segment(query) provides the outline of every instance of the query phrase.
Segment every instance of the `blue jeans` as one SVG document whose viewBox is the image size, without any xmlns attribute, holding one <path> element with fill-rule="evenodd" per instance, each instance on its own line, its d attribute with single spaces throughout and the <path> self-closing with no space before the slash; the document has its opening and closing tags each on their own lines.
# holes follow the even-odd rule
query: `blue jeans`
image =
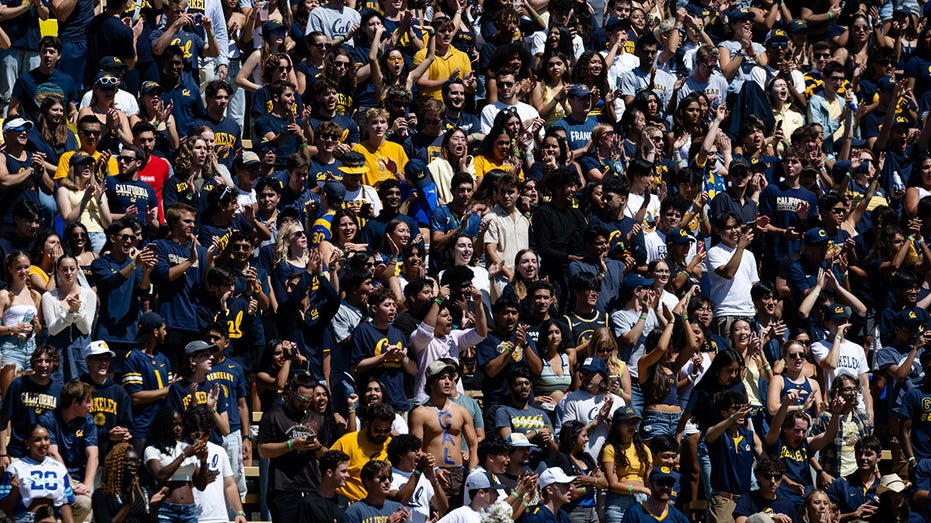
<svg viewBox="0 0 931 523">
<path fill-rule="evenodd" d="M 159 507 L 158 516 L 159 523 L 198 523 L 196 506 L 194 503 L 186 505 L 171 503 L 163 501 Z"/>
<path fill-rule="evenodd" d="M 649 440 L 659 435 L 667 435 L 674 436 L 677 425 L 682 413 L 669 413 L 646 409 L 642 411 L 643 419 L 640 425 L 640 429 L 641 435 L 644 440 Z"/>
<path fill-rule="evenodd" d="M 107 240 L 105 232 L 89 232 L 88 237 L 90 242 L 91 248 L 95 253 L 100 253 Z"/>
<path fill-rule="evenodd" d="M 2 64 L 3 70 L 0 74 L 0 94 L 8 100 L 11 95 L 13 86 L 18 77 L 22 74 L 36 68 L 40 65 L 40 58 L 37 50 L 29 50 L 14 48 L 9 49 L 0 50 L 0 64 Z M 6 115 L 6 108 L 2 113 Z"/>
<path fill-rule="evenodd" d="M 621 522 L 625 513 L 628 508 L 638 502 L 647 499 L 643 494 L 628 495 L 624 495 L 611 492 L 607 492 L 605 502 L 605 520 L 610 523 Z"/>
<path fill-rule="evenodd" d="M 711 464 L 710 455 L 708 454 L 707 443 L 703 434 L 699 439 L 697 451 L 700 471 L 701 484 L 707 497 L 713 492 L 710 479 L 711 469 Z"/>
<path fill-rule="evenodd" d="M 630 406 L 639 413 L 643 410 L 645 399 L 642 392 L 640 385 L 636 378 L 632 377 L 631 384 L 631 399 Z"/>
</svg>

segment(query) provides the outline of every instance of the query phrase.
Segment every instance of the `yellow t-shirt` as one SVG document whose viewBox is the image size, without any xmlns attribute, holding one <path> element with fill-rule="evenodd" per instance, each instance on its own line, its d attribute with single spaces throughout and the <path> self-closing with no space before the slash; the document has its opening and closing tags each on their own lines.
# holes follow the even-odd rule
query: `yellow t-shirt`
<svg viewBox="0 0 931 523">
<path fill-rule="evenodd" d="M 483 155 L 477 155 L 473 161 L 475 172 L 475 177 L 480 184 L 481 179 L 490 171 L 494 169 L 501 169 L 509 172 L 514 166 L 508 163 L 497 164 L 491 159 Z M 518 176 L 522 179 L 519 172 Z"/>
<path fill-rule="evenodd" d="M 335 490 L 353 501 L 357 501 L 364 498 L 367 493 L 361 481 L 361 470 L 366 463 L 371 460 L 387 460 L 387 447 L 391 440 L 390 436 L 383 445 L 374 444 L 367 439 L 364 430 L 346 434 L 340 438 L 331 446 L 329 450 L 339 450 L 349 455 L 349 478 L 345 486 Z"/>
<path fill-rule="evenodd" d="M 67 177 L 70 166 L 70 158 L 79 150 L 65 152 L 61 155 L 59 161 L 54 177 L 55 180 Z M 119 167 L 115 157 L 111 156 L 108 161 L 108 169 L 111 175 L 117 175 L 119 172 Z M 95 151 L 92 156 L 96 160 L 100 159 L 101 151 Z"/>
<path fill-rule="evenodd" d="M 402 146 L 386 139 L 379 148 L 373 149 L 366 143 L 356 144 L 352 150 L 360 153 L 365 157 L 367 170 L 363 175 L 363 184 L 377 188 L 380 183 L 388 179 L 397 179 L 396 175 L 387 168 L 388 160 L 393 160 L 397 167 L 397 172 L 403 173 L 408 158 Z"/>
<path fill-rule="evenodd" d="M 471 61 L 468 55 L 451 46 L 444 56 L 436 55 L 434 60 L 430 65 L 427 71 L 429 80 L 445 80 L 449 78 L 454 70 L 459 69 L 458 77 L 461 78 L 472 72 L 472 68 Z M 431 98 L 442 102 L 442 90 L 440 86 L 435 89 L 431 90 L 420 88 L 420 91 L 424 99 Z M 411 65 L 411 69 L 415 68 L 424 61 L 427 53 L 426 47 L 415 54 Z"/>
<path fill-rule="evenodd" d="M 607 444 L 603 446 L 600 463 L 614 463 L 616 473 L 619 481 L 640 481 L 645 483 L 648 466 L 652 461 L 652 456 L 649 447 L 645 448 L 648 461 L 648 463 L 641 463 L 637 455 L 636 449 L 632 443 L 623 451 L 627 458 L 629 465 L 624 468 L 616 458 L 616 450 L 613 444 Z"/>
</svg>

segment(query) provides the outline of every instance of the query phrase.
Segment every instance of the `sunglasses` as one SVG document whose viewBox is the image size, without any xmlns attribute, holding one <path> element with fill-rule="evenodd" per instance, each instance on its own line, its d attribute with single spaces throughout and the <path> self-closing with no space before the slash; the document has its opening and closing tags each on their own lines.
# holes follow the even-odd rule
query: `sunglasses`
<svg viewBox="0 0 931 523">
<path fill-rule="evenodd" d="M 119 79 L 113 76 L 104 77 L 97 80 L 96 85 L 103 87 L 111 87 L 115 88 L 119 83 Z"/>
<path fill-rule="evenodd" d="M 498 82 L 498 84 L 499 86 L 507 88 L 512 87 L 514 86 L 515 82 Z"/>
<path fill-rule="evenodd" d="M 24 133 L 28 131 L 28 128 L 24 126 L 20 126 L 22 127 L 19 127 L 8 129 L 8 132 L 11 132 L 19 134 Z"/>
<path fill-rule="evenodd" d="M 346 61 L 347 62 L 341 61 L 338 61 L 334 62 L 334 67 L 341 68 L 347 68 L 350 66 L 350 62 Z"/>
<path fill-rule="evenodd" d="M 311 402 L 313 401 L 313 397 L 307 396 L 302 395 L 296 392 L 292 392 L 293 396 L 297 401 L 307 403 L 307 402 Z"/>
<path fill-rule="evenodd" d="M 781 480 L 782 476 L 781 474 L 761 473 L 759 473 L 760 478 L 764 480 L 770 480 L 777 481 Z"/>
<path fill-rule="evenodd" d="M 278 66 L 277 70 L 285 72 L 290 72 L 292 69 L 293 68 L 289 65 L 287 66 Z"/>
<path fill-rule="evenodd" d="M 815 53 L 814 56 L 814 58 L 819 59 L 829 58 L 831 55 L 828 53 Z"/>
<path fill-rule="evenodd" d="M 292 238 L 306 237 L 304 236 L 306 236 L 305 232 L 301 230 L 302 231 L 297 231 L 292 234 Z"/>
<path fill-rule="evenodd" d="M 71 237 L 77 239 L 85 239 L 89 236 L 85 233 L 72 233 Z"/>
<path fill-rule="evenodd" d="M 336 134 L 332 134 L 328 133 L 329 134 L 321 134 L 320 137 L 322 141 L 338 141 L 339 137 L 340 136 Z"/>
<path fill-rule="evenodd" d="M 784 41 L 776 41 L 768 43 L 771 47 L 780 48 L 784 48 L 788 47 L 788 42 Z"/>
<path fill-rule="evenodd" d="M 250 250 L 251 246 L 247 244 L 238 244 L 230 246 L 233 251 L 243 252 L 246 252 Z"/>
<path fill-rule="evenodd" d="M 441 121 L 440 119 L 425 119 L 424 122 L 427 125 L 440 125 Z"/>
<path fill-rule="evenodd" d="M 137 237 L 136 235 L 132 234 L 122 234 L 118 236 L 123 240 L 126 241 L 135 241 Z"/>
<path fill-rule="evenodd" d="M 786 358 L 789 359 L 804 359 L 804 353 L 802 352 L 798 352 L 794 353 L 791 353 L 787 354 Z"/>
<path fill-rule="evenodd" d="M 324 50 L 329 48 L 329 44 L 325 42 L 321 42 L 323 43 L 318 43 L 312 44 L 313 47 Z"/>
<path fill-rule="evenodd" d="M 130 163 L 136 161 L 137 159 L 133 156 L 131 156 L 121 155 L 116 158 L 120 162 L 125 162 Z"/>
<path fill-rule="evenodd" d="M 79 131 L 82 135 L 95 137 L 99 137 L 101 135 L 101 131 L 97 130 L 91 130 L 83 129 Z"/>
<path fill-rule="evenodd" d="M 404 59 L 401 57 L 392 56 L 387 59 L 387 63 L 392 64 L 403 63 Z"/>
</svg>

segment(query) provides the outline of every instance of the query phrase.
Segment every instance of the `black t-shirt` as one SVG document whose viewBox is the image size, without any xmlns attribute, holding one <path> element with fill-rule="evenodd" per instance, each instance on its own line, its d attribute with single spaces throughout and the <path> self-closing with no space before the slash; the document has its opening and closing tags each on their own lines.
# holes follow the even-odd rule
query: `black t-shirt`
<svg viewBox="0 0 931 523">
<path fill-rule="evenodd" d="M 331 523 L 334 521 L 342 521 L 345 512 L 349 504 L 349 499 L 340 494 L 336 494 L 336 497 L 332 499 L 323 497 L 315 491 L 311 491 L 301 499 L 299 507 L 299 514 L 298 521 L 305 523 Z"/>
<path fill-rule="evenodd" d="M 94 518 L 95 521 L 113 521 L 114 517 L 124 504 L 128 503 L 131 499 L 111 495 L 107 493 L 102 489 L 96 489 L 92 496 L 92 502 Z M 152 492 L 142 486 L 142 492 L 136 491 L 129 513 L 124 521 L 127 523 L 148 523 L 151 519 L 146 509 L 147 501 L 152 497 Z M 157 511 L 157 508 L 149 506 L 149 511 Z"/>
<path fill-rule="evenodd" d="M 277 405 L 263 415 L 260 425 L 258 440 L 258 444 L 283 442 L 311 434 L 318 434 L 323 442 L 324 418 L 311 410 L 304 412 L 291 410 L 287 405 Z M 293 450 L 270 460 L 270 492 L 308 492 L 314 490 L 319 485 L 320 475 L 316 457 L 313 452 L 302 452 Z"/>
</svg>

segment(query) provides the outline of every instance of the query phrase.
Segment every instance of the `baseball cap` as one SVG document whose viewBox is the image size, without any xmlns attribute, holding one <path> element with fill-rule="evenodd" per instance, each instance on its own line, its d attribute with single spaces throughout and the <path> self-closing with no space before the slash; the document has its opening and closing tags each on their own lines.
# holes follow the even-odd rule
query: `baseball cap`
<svg viewBox="0 0 931 523">
<path fill-rule="evenodd" d="M 579 369 L 589 372 L 598 372 L 603 373 L 606 377 L 608 374 L 607 367 L 605 363 L 601 358 L 595 357 L 589 357 L 584 360 L 583 364 Z"/>
<path fill-rule="evenodd" d="M 138 344 L 145 341 L 150 337 L 152 331 L 162 326 L 165 322 L 162 316 L 155 312 L 149 311 L 151 312 L 144 313 L 137 322 L 137 327 L 138 335 L 136 340 Z"/>
<path fill-rule="evenodd" d="M 258 155 L 251 151 L 245 151 L 237 157 L 235 163 L 237 167 L 242 168 L 247 168 L 260 165 L 261 161 Z"/>
<path fill-rule="evenodd" d="M 323 184 L 322 188 L 322 192 L 327 198 L 329 203 L 341 203 L 345 197 L 346 193 L 346 189 L 340 181 L 330 180 Z"/>
<path fill-rule="evenodd" d="M 824 320 L 834 321 L 844 319 L 849 319 L 851 314 L 849 308 L 841 304 L 825 305 L 824 312 Z"/>
<path fill-rule="evenodd" d="M 900 326 L 914 328 L 924 325 L 928 319 L 927 311 L 920 315 L 919 311 L 925 311 L 922 309 L 906 309 L 898 312 L 894 315 L 894 324 Z"/>
<path fill-rule="evenodd" d="M 632 289 L 639 287 L 649 287 L 654 284 L 654 280 L 649 278 L 645 278 L 636 273 L 632 273 L 625 277 L 622 284 L 623 288 Z"/>
<path fill-rule="evenodd" d="M 666 242 L 674 244 L 683 244 L 690 243 L 696 239 L 691 235 L 690 235 L 686 229 L 676 227 L 670 230 L 666 235 Z"/>
<path fill-rule="evenodd" d="M 625 28 L 630 26 L 630 22 L 626 20 L 616 17 L 610 17 L 605 26 L 606 31 L 611 31 L 613 30 Z"/>
<path fill-rule="evenodd" d="M 72 167 L 88 162 L 93 162 L 95 161 L 94 157 L 82 151 L 78 151 L 73 154 L 69 160 L 69 165 Z"/>
<path fill-rule="evenodd" d="M 877 83 L 877 89 L 889 89 L 895 87 L 896 83 L 895 79 L 892 77 L 887 75 L 880 78 Z"/>
<path fill-rule="evenodd" d="M 481 470 L 470 473 L 465 481 L 464 490 L 467 492 L 471 490 L 488 489 L 506 489 L 506 487 L 496 481 L 491 474 L 491 473 L 484 470 Z"/>
<path fill-rule="evenodd" d="M 89 357 L 101 355 L 108 355 L 112 357 L 116 355 L 114 352 L 110 350 L 106 341 L 100 340 L 89 342 L 89 344 L 83 349 L 83 356 L 85 359 Z"/>
<path fill-rule="evenodd" d="M 140 90 L 140 94 L 148 94 L 156 91 L 163 94 L 164 90 L 163 88 L 158 82 L 152 81 L 146 81 L 141 84 Z"/>
<path fill-rule="evenodd" d="M 3 132 L 14 131 L 20 131 L 24 129 L 28 131 L 28 130 L 32 129 L 34 125 L 31 121 L 21 117 L 17 117 L 6 121 L 3 126 Z"/>
<path fill-rule="evenodd" d="M 728 11 L 727 15 L 729 23 L 751 19 L 753 15 L 748 9 L 744 8 L 731 9 L 733 10 Z"/>
<path fill-rule="evenodd" d="M 749 171 L 751 168 L 751 164 L 741 155 L 735 155 L 731 161 L 728 168 L 729 173 L 737 168 L 745 168 Z"/>
<path fill-rule="evenodd" d="M 769 31 L 766 38 L 766 42 L 775 41 L 789 41 L 789 36 L 785 30 L 776 28 Z"/>
<path fill-rule="evenodd" d="M 360 153 L 355 151 L 351 151 L 344 154 L 341 161 L 341 164 L 338 169 L 345 174 L 363 174 L 368 171 L 366 165 L 364 156 Z"/>
<path fill-rule="evenodd" d="M 406 178 L 413 181 L 415 188 L 422 190 L 434 183 L 431 177 L 430 177 L 426 162 L 418 158 L 414 158 L 407 162 L 404 169 Z"/>
<path fill-rule="evenodd" d="M 634 419 L 642 420 L 642 416 L 635 410 L 630 406 L 625 406 L 616 410 L 613 416 L 615 421 L 623 421 L 627 420 Z"/>
<path fill-rule="evenodd" d="M 681 475 L 673 471 L 668 467 L 663 466 L 661 467 L 654 467 L 651 472 L 649 479 L 651 481 L 657 481 L 668 478 L 671 478 L 677 481 Z"/>
<path fill-rule="evenodd" d="M 184 351 L 185 355 L 192 355 L 199 352 L 207 350 L 214 352 L 218 349 L 217 345 L 213 344 L 208 344 L 207 342 L 200 340 L 195 340 L 185 345 Z"/>
<path fill-rule="evenodd" d="M 830 239 L 825 229 L 818 227 L 813 228 L 805 232 L 804 238 L 805 244 L 810 245 L 817 245 L 827 243 Z"/>
<path fill-rule="evenodd" d="M 587 85 L 583 84 L 573 84 L 568 90 L 568 97 L 581 98 L 591 95 L 592 93 L 590 89 Z"/>
<path fill-rule="evenodd" d="M 447 371 L 456 372 L 456 366 L 440 359 L 430 364 L 425 371 L 425 376 L 427 380 L 440 375 Z"/>
<path fill-rule="evenodd" d="M 793 19 L 787 24 L 788 26 L 787 28 L 789 32 L 794 33 L 808 29 L 807 23 L 802 19 Z"/>
<path fill-rule="evenodd" d="M 98 65 L 100 69 L 121 69 L 125 70 L 129 68 L 127 64 L 123 62 L 118 58 L 112 55 L 108 55 L 103 57 L 99 60 Z"/>
<path fill-rule="evenodd" d="M 262 28 L 263 34 L 265 34 L 276 31 L 284 29 L 286 27 L 282 23 L 276 20 L 269 20 L 262 23 Z"/>
<path fill-rule="evenodd" d="M 513 432 L 505 438 L 509 448 L 532 447 L 536 447 L 536 445 L 532 444 L 525 435 L 520 433 Z"/>
<path fill-rule="evenodd" d="M 576 476 L 570 476 L 565 473 L 561 467 L 549 467 L 539 475 L 539 486 L 541 489 L 554 484 L 568 484 L 573 482 L 576 480 Z"/>
</svg>

